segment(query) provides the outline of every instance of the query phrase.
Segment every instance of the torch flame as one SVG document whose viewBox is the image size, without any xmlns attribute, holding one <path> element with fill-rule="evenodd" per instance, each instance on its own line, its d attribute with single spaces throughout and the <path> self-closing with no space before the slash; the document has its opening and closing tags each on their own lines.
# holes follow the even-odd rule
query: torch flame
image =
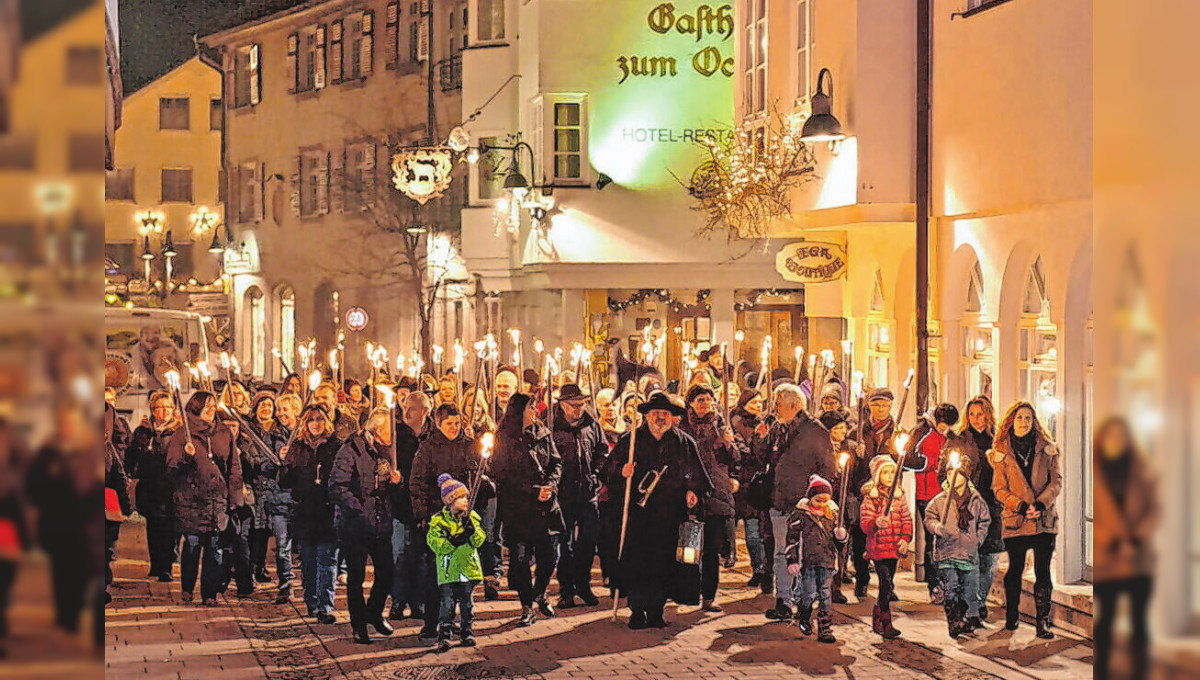
<svg viewBox="0 0 1200 680">
<path fill-rule="evenodd" d="M 957 449 L 950 452 L 949 465 L 952 469 L 959 469 L 961 466 L 961 462 L 960 453 Z"/>
<path fill-rule="evenodd" d="M 321 382 L 321 373 L 317 370 L 313 370 L 309 377 L 309 387 L 310 391 L 315 391 L 319 386 Z"/>
<path fill-rule="evenodd" d="M 535 352 L 539 354 L 544 353 L 544 342 L 540 339 L 535 339 L 533 347 Z"/>
<path fill-rule="evenodd" d="M 850 340 L 842 340 L 841 343 L 842 352 L 845 354 L 850 354 L 852 351 L 852 344 Z"/>
<path fill-rule="evenodd" d="M 839 459 L 839 468 L 844 470 L 851 455 L 847 452 L 843 452 Z"/>
<path fill-rule="evenodd" d="M 900 454 L 905 449 L 909 439 L 909 435 L 906 433 L 901 433 L 894 439 L 894 448 L 897 454 Z"/>
<path fill-rule="evenodd" d="M 173 369 L 165 372 L 165 377 L 171 389 L 178 390 L 180 385 L 180 373 Z"/>
<path fill-rule="evenodd" d="M 494 437 L 493 433 L 487 432 L 480 436 L 481 454 L 484 459 L 488 458 L 492 453 L 494 442 Z"/>
<path fill-rule="evenodd" d="M 516 328 L 510 328 L 508 332 L 513 343 L 519 345 L 521 333 L 520 329 Z"/>
<path fill-rule="evenodd" d="M 198 367 L 200 374 L 207 378 L 211 375 L 206 362 L 202 361 L 198 363 L 197 367 Z"/>
<path fill-rule="evenodd" d="M 336 349 L 331 349 L 329 355 L 329 363 L 331 368 L 336 370 L 338 368 L 337 351 Z"/>
<path fill-rule="evenodd" d="M 441 346 L 437 345 L 432 345 L 433 355 L 433 361 L 436 363 L 440 362 L 444 352 L 444 350 Z"/>
<path fill-rule="evenodd" d="M 796 346 L 794 350 L 795 356 L 796 361 L 802 361 L 803 356 L 804 352 L 804 348 L 801 346 Z"/>
<path fill-rule="evenodd" d="M 395 392 L 390 386 L 383 384 L 377 384 L 376 388 L 384 397 L 385 403 L 389 409 L 395 408 Z"/>
<path fill-rule="evenodd" d="M 224 351 L 220 353 L 220 361 L 223 369 L 227 371 L 230 369 L 230 358 L 228 352 Z M 273 351 L 278 356 L 278 348 L 274 346 Z"/>
<path fill-rule="evenodd" d="M 737 330 L 734 335 L 735 341 L 740 342 L 744 341 L 745 337 L 745 334 L 743 330 Z"/>
<path fill-rule="evenodd" d="M 906 378 L 903 385 L 907 388 L 911 387 L 912 380 L 915 374 L 915 370 L 910 368 L 908 371 Z"/>
</svg>

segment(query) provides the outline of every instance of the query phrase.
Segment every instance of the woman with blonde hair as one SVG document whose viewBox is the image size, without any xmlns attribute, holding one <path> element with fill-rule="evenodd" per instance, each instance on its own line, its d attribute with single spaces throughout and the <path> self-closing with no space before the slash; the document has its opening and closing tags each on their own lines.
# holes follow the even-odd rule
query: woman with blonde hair
<svg viewBox="0 0 1200 680">
<path fill-rule="evenodd" d="M 237 411 L 241 416 L 249 416 L 251 412 L 251 400 L 249 392 L 243 384 L 235 380 L 230 380 L 224 387 L 221 392 L 220 403 L 228 407 Z"/>
<path fill-rule="evenodd" d="M 167 446 L 174 433 L 181 425 L 181 416 L 176 411 L 172 396 L 163 390 L 149 394 L 150 415 L 144 419 L 134 431 L 131 443 L 126 452 L 126 469 L 130 478 L 138 480 L 135 496 L 137 510 L 146 520 L 146 535 L 150 566 L 148 577 L 164 582 L 171 582 L 173 567 L 178 558 L 180 535 L 175 528 L 173 488 L 167 465 Z"/>
<path fill-rule="evenodd" d="M 1002 531 L 1009 564 L 1004 580 L 1006 597 L 1006 630 L 1016 630 L 1019 619 L 1019 601 L 1027 555 L 1031 549 L 1034 553 L 1035 582 L 1034 591 L 1037 638 L 1052 639 L 1055 635 L 1049 630 L 1052 599 L 1051 565 L 1058 529 L 1057 498 L 1063 488 L 1058 448 L 1042 428 L 1032 403 L 1020 400 L 1009 407 L 999 426 L 989 458 L 994 470 L 992 488 L 1002 508 Z"/>
<path fill-rule="evenodd" d="M 280 486 L 291 490 L 294 502 L 291 515 L 291 532 L 300 553 L 303 594 L 309 617 L 314 615 L 319 623 L 330 624 L 337 622 L 333 613 L 337 564 L 336 535 L 334 524 L 334 508 L 329 495 L 328 481 L 340 443 L 333 435 L 333 425 L 324 409 L 311 404 L 301 415 L 298 433 L 285 464 L 286 468 L 280 480 Z"/>
</svg>

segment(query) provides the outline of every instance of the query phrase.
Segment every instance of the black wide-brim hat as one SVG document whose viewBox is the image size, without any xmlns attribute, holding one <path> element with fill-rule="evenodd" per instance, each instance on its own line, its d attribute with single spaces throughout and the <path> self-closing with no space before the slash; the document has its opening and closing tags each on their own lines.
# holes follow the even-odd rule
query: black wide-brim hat
<svg viewBox="0 0 1200 680">
<path fill-rule="evenodd" d="M 680 417 L 686 414 L 686 409 L 671 402 L 665 393 L 661 392 L 657 392 L 651 395 L 649 399 L 637 407 L 638 412 L 644 415 L 653 410 L 665 410 L 675 416 Z"/>
<path fill-rule="evenodd" d="M 560 402 L 575 401 L 582 401 L 588 398 L 575 383 L 567 383 L 561 387 L 558 399 Z"/>
</svg>

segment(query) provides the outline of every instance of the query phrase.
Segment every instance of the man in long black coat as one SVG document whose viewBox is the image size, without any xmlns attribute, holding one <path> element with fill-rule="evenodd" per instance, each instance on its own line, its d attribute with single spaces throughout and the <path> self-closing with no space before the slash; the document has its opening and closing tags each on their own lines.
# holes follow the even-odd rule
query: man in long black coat
<svg viewBox="0 0 1200 680">
<path fill-rule="evenodd" d="M 626 533 L 615 573 L 616 585 L 627 594 L 631 613 L 629 628 L 665 627 L 663 608 L 680 571 L 675 559 L 679 528 L 710 490 L 712 485 L 699 458 L 694 441 L 672 426 L 673 418 L 684 415 L 685 410 L 669 401 L 665 394 L 657 393 L 637 408 L 644 416 L 644 424 L 637 430 L 633 464 L 628 463 L 631 434 L 623 435 L 610 456 L 604 474 L 611 492 L 624 495 L 626 483 L 632 484 Z M 637 490 L 651 470 L 663 472 L 652 492 L 648 495 Z"/>
</svg>

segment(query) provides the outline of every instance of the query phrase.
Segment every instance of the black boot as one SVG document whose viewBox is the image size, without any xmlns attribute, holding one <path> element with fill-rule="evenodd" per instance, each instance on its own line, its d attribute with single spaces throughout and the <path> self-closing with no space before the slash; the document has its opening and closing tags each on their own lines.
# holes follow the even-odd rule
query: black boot
<svg viewBox="0 0 1200 680">
<path fill-rule="evenodd" d="M 578 589 L 577 593 L 584 606 L 590 607 L 599 606 L 599 600 L 595 594 L 591 591 L 590 584 L 587 587 Z"/>
<path fill-rule="evenodd" d="M 857 599 L 861 601 L 867 598 L 867 594 L 868 584 L 864 583 L 860 583 L 855 586 L 854 592 Z"/>
<path fill-rule="evenodd" d="M 746 587 L 750 588 L 759 587 L 763 579 L 763 574 L 755 572 L 749 580 L 746 585 Z"/>
<path fill-rule="evenodd" d="M 811 606 L 807 609 L 802 607 L 798 607 L 794 615 L 794 619 L 801 633 L 807 636 L 811 636 L 813 632 L 811 621 Z"/>
<path fill-rule="evenodd" d="M 772 573 L 769 572 L 762 575 L 762 579 L 760 583 L 760 592 L 763 594 L 771 594 L 774 590 L 774 579 Z"/>
<path fill-rule="evenodd" d="M 394 629 L 381 615 L 369 621 L 369 624 L 380 634 L 386 636 L 390 636 L 394 633 Z"/>
<path fill-rule="evenodd" d="M 646 624 L 648 628 L 666 628 L 668 625 L 664 618 L 662 608 L 659 608 L 654 611 L 647 611 L 646 616 Z"/>
<path fill-rule="evenodd" d="M 473 647 L 477 645 L 476 640 L 473 634 L 473 626 L 471 622 L 464 622 L 459 631 L 459 637 L 461 646 L 466 647 Z"/>
<path fill-rule="evenodd" d="M 633 630 L 641 630 L 647 628 L 647 619 L 644 611 L 637 609 L 633 609 L 628 623 L 628 627 Z"/>
<path fill-rule="evenodd" d="M 840 582 L 836 577 L 832 585 L 831 598 L 831 602 L 835 604 L 848 604 L 848 600 L 842 591 Z"/>
<path fill-rule="evenodd" d="M 1036 621 L 1036 637 L 1043 639 L 1052 639 L 1056 636 L 1049 629 L 1052 625 L 1051 619 L 1052 605 L 1052 587 L 1047 587 L 1035 586 L 1034 591 Z"/>
<path fill-rule="evenodd" d="M 365 625 L 360 624 L 356 626 L 352 626 L 353 641 L 357 644 L 372 644 Z"/>
<path fill-rule="evenodd" d="M 551 617 L 555 616 L 555 609 L 550 604 L 546 598 L 545 594 L 544 594 L 535 599 L 535 603 L 542 614 L 547 617 Z"/>
<path fill-rule="evenodd" d="M 436 652 L 439 653 L 444 653 L 450 649 L 450 641 L 453 630 L 453 626 L 449 623 L 444 625 L 439 625 Z"/>
<path fill-rule="evenodd" d="M 962 622 L 959 617 L 958 604 L 956 600 L 946 598 L 943 602 L 943 606 L 947 622 L 948 629 L 948 633 L 951 639 L 960 639 L 964 633 Z"/>
<path fill-rule="evenodd" d="M 774 621 L 788 622 L 792 619 L 793 613 L 790 607 L 780 598 L 776 598 L 776 602 L 775 607 L 767 610 L 764 615 L 768 619 Z"/>
</svg>

